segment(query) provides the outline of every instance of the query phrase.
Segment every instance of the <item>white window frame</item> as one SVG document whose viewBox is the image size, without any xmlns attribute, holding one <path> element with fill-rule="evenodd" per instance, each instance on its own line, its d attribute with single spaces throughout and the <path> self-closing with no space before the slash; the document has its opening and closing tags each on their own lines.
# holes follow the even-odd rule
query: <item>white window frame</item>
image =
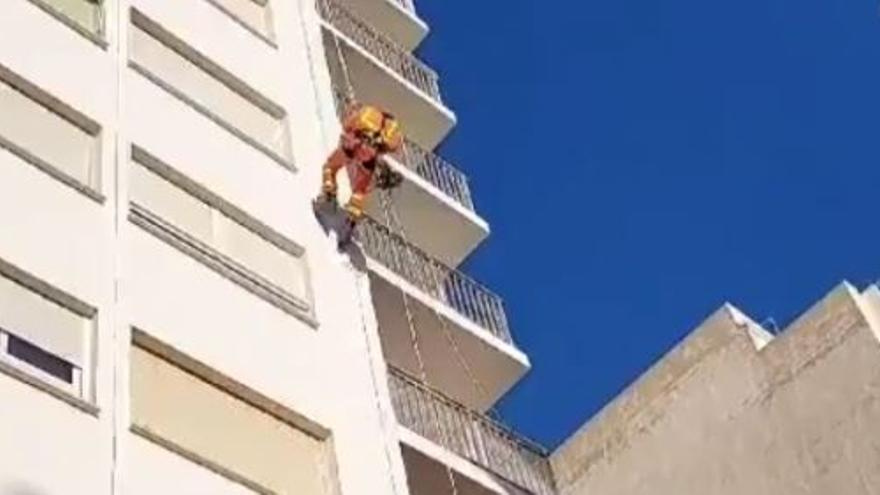
<svg viewBox="0 0 880 495">
<path fill-rule="evenodd" d="M 89 330 L 83 333 L 83 346 L 86 351 L 83 356 L 83 366 L 79 367 L 45 348 L 17 335 L 15 329 L 0 328 L 0 370 L 88 413 L 94 415 L 98 414 L 95 392 L 95 375 L 96 367 L 95 350 L 97 327 L 97 309 L 1 259 L 0 260 L 0 276 L 10 281 L 60 307 L 89 321 Z M 27 362 L 8 353 L 10 334 L 47 354 L 67 362 L 72 368 L 72 383 L 68 383 Z"/>
<path fill-rule="evenodd" d="M 342 493 L 335 474 L 338 470 L 337 459 L 333 445 L 332 430 L 290 409 L 288 405 L 281 404 L 231 377 L 223 375 L 215 369 L 160 340 L 149 332 L 137 327 L 131 327 L 131 350 L 139 349 L 180 372 L 188 374 L 202 384 L 258 413 L 273 417 L 275 421 L 314 439 L 319 443 L 319 455 L 313 459 L 320 471 L 323 493 L 330 494 Z M 175 439 L 162 436 L 161 432 L 153 432 L 148 427 L 140 426 L 132 413 L 130 431 L 144 439 L 208 469 L 261 495 L 276 493 L 255 482 L 177 443 Z"/>
<path fill-rule="evenodd" d="M 0 361 L 16 368 L 52 386 L 70 394 L 76 397 L 82 398 L 86 398 L 86 390 L 83 370 L 77 366 L 64 360 L 50 351 L 15 335 L 10 332 L 6 332 L 0 329 Z M 38 367 L 9 353 L 9 347 L 10 335 L 23 341 L 47 354 L 62 360 L 70 366 L 72 370 L 72 382 L 68 383 L 50 374 Z"/>
<path fill-rule="evenodd" d="M 93 200 L 102 203 L 106 200 L 102 192 L 103 172 L 102 168 L 103 158 L 103 129 L 99 123 L 22 77 L 0 63 L 0 81 L 47 111 L 66 121 L 94 139 L 92 160 L 90 167 L 89 181 L 85 182 L 64 171 L 60 167 L 41 158 L 33 151 L 25 148 L 0 134 L 0 148 L 5 149 L 53 178 L 83 194 Z"/>
<path fill-rule="evenodd" d="M 133 59 L 130 54 L 128 62 L 129 67 L 165 91 L 206 117 L 220 127 L 283 167 L 293 172 L 298 171 L 295 166 L 289 113 L 280 105 L 276 103 L 197 50 L 137 9 L 133 7 L 130 10 L 130 25 L 156 40 L 178 56 L 233 92 L 259 110 L 281 123 L 282 141 L 282 149 L 280 153 L 245 131 L 237 124 L 219 115 L 210 108 L 198 102 L 184 91 L 167 82 L 147 67 Z"/>
<path fill-rule="evenodd" d="M 106 50 L 109 45 L 106 39 L 106 5 L 104 0 L 81 0 L 85 3 L 95 4 L 97 8 L 97 29 L 93 31 L 59 9 L 51 4 L 49 0 L 27 0 L 69 28 L 75 31 L 102 49 Z"/>
<path fill-rule="evenodd" d="M 316 329 L 318 324 L 315 317 L 312 281 L 307 253 L 303 247 L 184 175 L 137 145 L 133 145 L 130 167 L 139 166 L 155 174 L 212 209 L 212 215 L 224 215 L 251 233 L 291 256 L 301 265 L 305 292 L 304 297 L 292 294 L 239 262 L 150 211 L 146 205 L 141 205 L 131 198 L 129 218 L 131 222 L 200 262 L 257 296 Z"/>
<path fill-rule="evenodd" d="M 206 0 L 208 4 L 212 6 L 234 21 L 237 24 L 273 48 L 277 49 L 275 18 L 270 0 L 239 0 L 253 3 L 265 9 L 262 15 L 264 15 L 268 32 L 264 33 L 250 24 L 236 13 L 222 4 L 219 0 Z"/>
</svg>

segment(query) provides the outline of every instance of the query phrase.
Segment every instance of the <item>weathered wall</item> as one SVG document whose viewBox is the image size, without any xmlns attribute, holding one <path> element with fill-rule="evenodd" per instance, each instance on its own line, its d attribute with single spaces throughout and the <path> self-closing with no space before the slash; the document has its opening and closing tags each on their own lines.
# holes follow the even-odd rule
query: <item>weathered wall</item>
<svg viewBox="0 0 880 495">
<path fill-rule="evenodd" d="M 874 494 L 880 492 L 880 349 L 873 324 L 880 297 L 874 288 L 862 295 L 844 283 L 769 343 L 766 333 L 731 306 L 724 306 L 554 453 L 553 464 L 563 495 L 681 494 L 691 493 L 768 495 L 789 494 Z"/>
</svg>

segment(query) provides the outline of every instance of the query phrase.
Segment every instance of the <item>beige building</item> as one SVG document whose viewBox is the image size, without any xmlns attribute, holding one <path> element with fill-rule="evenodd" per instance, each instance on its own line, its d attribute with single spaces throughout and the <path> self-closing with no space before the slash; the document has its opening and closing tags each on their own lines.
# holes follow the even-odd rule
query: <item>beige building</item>
<svg viewBox="0 0 880 495">
<path fill-rule="evenodd" d="M 443 103 L 437 74 L 411 54 L 429 30 L 408 0 L 4 0 L 0 19 L 0 273 L 0 495 L 214 494 L 552 494 L 555 488 L 545 452 L 484 414 L 530 368 L 528 358 L 513 342 L 501 299 L 456 268 L 490 231 L 475 209 L 466 176 L 432 151 L 455 125 L 454 113 Z M 390 161 L 406 179 L 387 201 L 374 201 L 354 252 L 344 256 L 314 218 L 311 202 L 319 184 L 321 164 L 338 140 L 340 109 L 351 99 L 383 105 L 401 118 L 409 135 L 404 150 Z"/>
<path fill-rule="evenodd" d="M 880 290 L 875 285 L 862 292 L 844 283 L 775 337 L 733 307 L 723 307 L 567 441 L 551 458 L 561 495 L 703 494 L 732 495 L 873 495 L 880 492 Z"/>
</svg>

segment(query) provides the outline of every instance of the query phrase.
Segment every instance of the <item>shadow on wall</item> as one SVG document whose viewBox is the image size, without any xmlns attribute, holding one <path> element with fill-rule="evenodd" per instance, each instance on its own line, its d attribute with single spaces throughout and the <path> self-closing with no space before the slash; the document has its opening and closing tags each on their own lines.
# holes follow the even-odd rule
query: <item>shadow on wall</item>
<svg viewBox="0 0 880 495">
<path fill-rule="evenodd" d="M 0 487 L 0 495 L 49 495 L 49 493 L 22 482 L 14 482 L 12 484 Z"/>
</svg>

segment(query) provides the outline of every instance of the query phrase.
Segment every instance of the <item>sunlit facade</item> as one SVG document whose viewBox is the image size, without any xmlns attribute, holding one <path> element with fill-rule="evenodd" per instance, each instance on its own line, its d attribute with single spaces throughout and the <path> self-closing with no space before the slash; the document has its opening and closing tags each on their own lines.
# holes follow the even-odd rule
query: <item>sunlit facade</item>
<svg viewBox="0 0 880 495">
<path fill-rule="evenodd" d="M 457 121 L 443 98 L 439 75 L 412 53 L 429 31 L 408 0 L 7 0 L 0 12 L 0 320 L 0 494 L 414 494 L 552 494 L 555 490 L 547 452 L 490 418 L 487 412 L 531 367 L 527 356 L 516 346 L 501 297 L 457 268 L 489 234 L 488 223 L 479 215 L 466 175 L 434 151 Z M 311 202 L 317 191 L 323 162 L 338 140 L 340 115 L 355 100 L 383 106 L 401 118 L 408 137 L 402 151 L 389 160 L 405 180 L 389 197 L 374 196 L 351 253 L 338 253 L 334 237 L 316 221 Z"/>
</svg>

